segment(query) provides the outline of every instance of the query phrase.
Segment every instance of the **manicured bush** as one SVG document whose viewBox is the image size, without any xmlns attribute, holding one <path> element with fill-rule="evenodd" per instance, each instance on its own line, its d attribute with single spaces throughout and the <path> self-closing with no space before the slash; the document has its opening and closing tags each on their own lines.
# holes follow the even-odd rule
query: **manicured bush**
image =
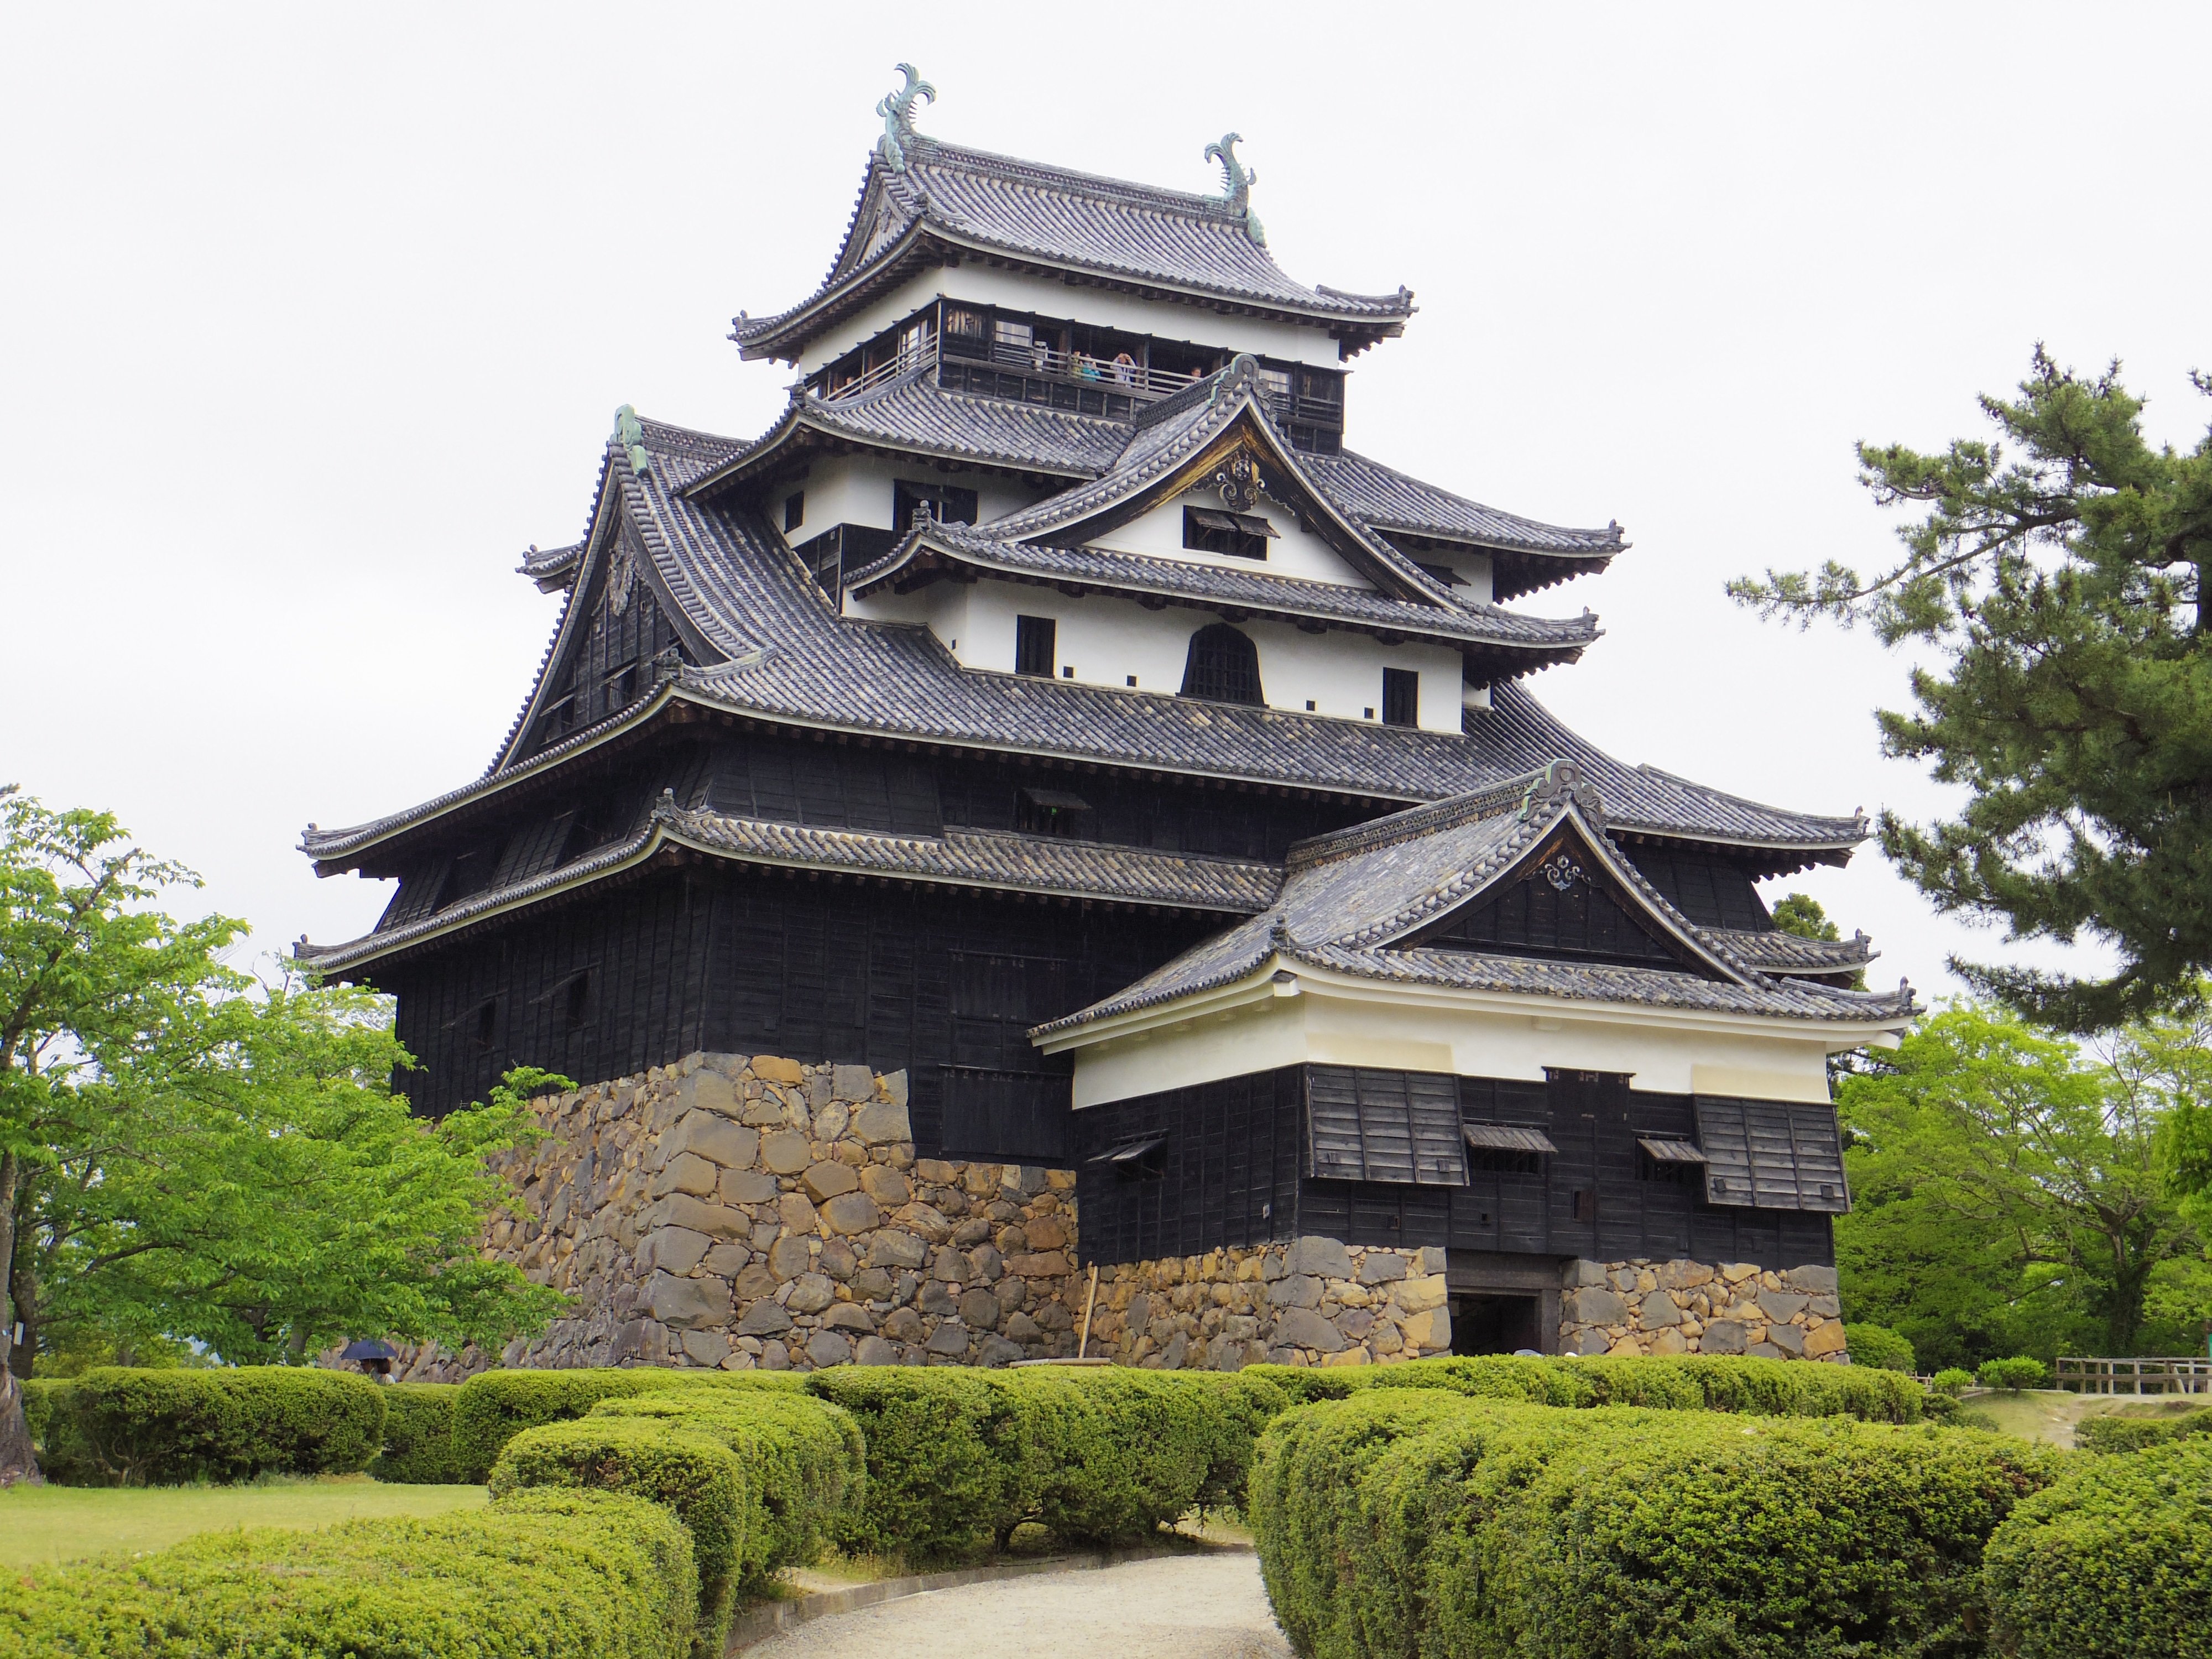
<svg viewBox="0 0 2212 1659">
<path fill-rule="evenodd" d="M 837 1540 L 848 1548 L 921 1561 L 975 1559 L 1003 1544 L 1019 1524 L 1039 1522 L 1070 1542 L 1139 1536 L 1200 1505 L 1238 1499 L 1261 1426 L 1289 1402 L 1267 1379 L 1255 1375 L 1047 1368 L 988 1372 L 955 1368 L 837 1368 L 811 1374 L 809 1391 L 849 1410 L 859 1421 L 867 1453 L 867 1501 Z"/>
<path fill-rule="evenodd" d="M 54 1394 L 47 1434 L 61 1439 L 70 1467 L 83 1480 L 135 1485 L 249 1480 L 266 1473 L 313 1474 L 360 1472 L 381 1449 L 386 1411 L 380 1387 L 359 1376 L 301 1366 L 198 1370 L 106 1368 L 88 1370 L 64 1393 Z"/>
<path fill-rule="evenodd" d="M 453 1411 L 460 1385 L 427 1383 L 395 1383 L 381 1388 L 386 1411 L 382 1453 L 369 1465 L 368 1473 L 380 1481 L 398 1484 L 471 1484 L 454 1454 L 452 1435 Z"/>
<path fill-rule="evenodd" d="M 1650 1358 L 1444 1357 L 1381 1366 L 1336 1368 L 1249 1367 L 1240 1375 L 1265 1376 L 1298 1402 L 1344 1398 L 1371 1389 L 1433 1389 L 1474 1397 L 1575 1407 L 1625 1404 L 1677 1411 L 1705 1409 L 1771 1415 L 1850 1415 L 1871 1421 L 1910 1422 L 1921 1416 L 1924 1392 L 1908 1376 L 1862 1367 L 1748 1358 L 1686 1355 Z"/>
<path fill-rule="evenodd" d="M 1955 1399 L 1975 1382 L 1973 1374 L 1961 1368 L 1952 1367 L 1938 1370 L 1931 1378 L 1929 1386 L 1934 1393 Z"/>
<path fill-rule="evenodd" d="M 1850 1364 L 1866 1368 L 1893 1370 L 1911 1374 L 1917 1371 L 1916 1355 L 1909 1340 L 1891 1328 L 1870 1323 L 1847 1322 L 1844 1328 Z"/>
<path fill-rule="evenodd" d="M 689 1532 L 696 1571 L 696 1649 L 708 1659 L 720 1653 L 746 1520 L 746 1471 L 736 1455 L 718 1439 L 660 1419 L 592 1418 L 526 1429 L 508 1442 L 489 1479 L 495 1500 L 529 1489 L 568 1487 L 617 1493 L 649 1500 L 671 1511 Z"/>
<path fill-rule="evenodd" d="M 585 1422 L 615 1420 L 656 1422 L 716 1440 L 738 1459 L 743 1480 L 734 1576 L 740 1586 L 753 1586 L 786 1565 L 811 1564 L 838 1529 L 858 1517 L 866 1492 L 867 1462 L 860 1427 L 849 1413 L 824 1401 L 779 1390 L 678 1389 L 603 1401 Z"/>
<path fill-rule="evenodd" d="M 501 1370 L 479 1374 L 465 1382 L 453 1407 L 453 1433 L 456 1466 L 470 1483 L 485 1481 L 507 1441 L 526 1428 L 582 1418 L 601 1400 L 689 1386 L 799 1390 L 805 1379 L 798 1374 L 641 1367 L 633 1369 Z"/>
<path fill-rule="evenodd" d="M 1553 1359 L 1501 1355 L 1498 1356 L 1447 1356 L 1378 1366 L 1339 1367 L 1249 1366 L 1239 1375 L 1262 1377 L 1279 1387 L 1294 1404 L 1345 1398 L 1372 1388 L 1433 1389 L 1468 1396 L 1577 1407 L 1598 1403 L 1589 1376 L 1569 1370 Z"/>
<path fill-rule="evenodd" d="M 1977 1378 L 1984 1387 L 2016 1391 L 2042 1386 L 2046 1379 L 2046 1369 L 2041 1362 L 2027 1356 L 1984 1361 L 1978 1369 Z"/>
<path fill-rule="evenodd" d="M 472 1659 L 680 1659 L 690 1645 L 697 1589 L 690 1537 L 668 1510 L 633 1498 L 568 1492 L 521 1494 L 489 1508 L 430 1519 L 359 1521 L 316 1533 L 268 1530 L 212 1533 L 135 1559 L 0 1579 L 0 1659 L 70 1654 L 82 1659 L 192 1659 L 204 1655 L 277 1656 L 282 1659 L 429 1659 L 429 1656 L 468 1655 Z"/>
<path fill-rule="evenodd" d="M 2164 1418 L 2089 1417 L 2075 1427 L 2076 1443 L 2087 1450 L 2105 1455 L 2132 1452 L 2178 1440 L 2212 1436 L 2212 1408 Z"/>
<path fill-rule="evenodd" d="M 1981 1571 L 1984 1546 L 2020 1498 L 2052 1477 L 2054 1455 L 2019 1440 L 1927 1426 L 1863 1424 L 1842 1419 L 1767 1419 L 1756 1424 L 1679 1414 L 1633 1433 L 1592 1435 L 1551 1461 L 1498 1522 L 1504 1567 L 1490 1595 L 1463 1574 L 1449 1576 L 1436 1615 L 1445 1651 L 1483 1652 L 1483 1638 L 1510 1634 L 1517 1652 L 1738 1654 L 1748 1659 L 1795 1659 L 1804 1654 L 1953 1652 L 1982 1621 Z"/>
<path fill-rule="evenodd" d="M 2018 1497 L 2045 1482 L 2053 1455 L 2023 1443 L 1921 1426 L 1612 1407 L 1578 1412 L 1378 1389 L 1285 1413 L 1263 1438 L 1249 1510 L 1272 1602 L 1295 1648 L 1315 1659 L 1562 1653 L 1772 1655 L 1959 1651 L 1958 1632 L 1976 1611 L 1981 1546 Z"/>
<path fill-rule="evenodd" d="M 994 1373 L 957 1367 L 836 1367 L 808 1376 L 809 1392 L 848 1411 L 860 1425 L 867 1462 L 866 1502 L 861 1515 L 842 1528 L 836 1542 L 859 1553 L 902 1555 L 917 1561 L 973 1558 L 986 1553 L 1005 1535 L 1022 1510 L 1017 1419 L 1012 1397 Z"/>
<path fill-rule="evenodd" d="M 1710 1410 L 1761 1415 L 1809 1417 L 1849 1416 L 1869 1422 L 1911 1423 L 1921 1419 L 1926 1394 L 1910 1375 L 1858 1366 L 1759 1358 L 1697 1355 L 1664 1361 L 1604 1362 L 1673 1364 L 1698 1382 Z"/>
<path fill-rule="evenodd" d="M 1996 1651 L 2017 1659 L 2203 1659 L 2212 1653 L 2212 1441 L 2194 1438 L 2129 1455 L 2078 1460 L 2059 1483 L 2021 1504 L 1989 1543 L 1985 1575 Z"/>
</svg>

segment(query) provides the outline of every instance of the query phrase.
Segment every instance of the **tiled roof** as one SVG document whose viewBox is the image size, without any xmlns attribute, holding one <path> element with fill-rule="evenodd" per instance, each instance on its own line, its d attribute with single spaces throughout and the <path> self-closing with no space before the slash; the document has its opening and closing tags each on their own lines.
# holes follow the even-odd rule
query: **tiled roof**
<svg viewBox="0 0 2212 1659">
<path fill-rule="evenodd" d="M 1614 830 L 1770 850 L 1778 870 L 1844 853 L 1868 834 L 1863 818 L 1818 817 L 1760 805 L 1613 759 L 1563 726 L 1515 682 L 1495 685 L 1489 712 L 1469 711 L 1463 735 L 966 670 L 924 628 L 841 619 L 800 560 L 756 514 L 693 499 L 688 488 L 737 447 L 648 421 L 641 424 L 642 473 L 614 446 L 603 464 L 597 521 L 616 505 L 635 523 L 652 580 L 697 641 L 695 659 L 671 696 L 798 726 L 1410 801 L 1442 799 L 1528 775 L 1557 757 L 1574 759 L 1602 790 Z M 525 757 L 528 709 L 490 774 L 435 800 L 350 830 L 309 831 L 302 846 L 317 859 L 338 859 L 659 715 L 652 700 L 566 740 L 556 754 Z"/>
<path fill-rule="evenodd" d="M 825 399 L 800 390 L 773 428 L 694 485 L 703 495 L 750 475 L 778 454 L 813 434 L 915 453 L 1080 478 L 1093 477 L 1110 467 L 1131 437 L 1128 422 L 942 390 L 925 369 L 856 397 Z"/>
<path fill-rule="evenodd" d="M 1865 967 L 1878 954 L 1863 932 L 1850 939 L 1826 940 L 1811 939 L 1778 929 L 1755 930 L 1708 929 L 1713 937 L 1725 941 L 1738 956 L 1763 972 L 1774 975 L 1829 975 L 1850 973 Z"/>
<path fill-rule="evenodd" d="M 1558 762 L 1527 780 L 1420 807 L 1293 847 L 1280 896 L 1267 912 L 1216 936 L 1101 1003 L 1034 1030 L 1040 1039 L 1237 983 L 1276 960 L 1293 969 L 1302 962 L 1364 978 L 1789 1018 L 1897 1024 L 1913 1012 L 1909 987 L 1886 997 L 1765 975 L 1735 951 L 1731 939 L 1692 923 L 1648 882 L 1606 835 L 1603 804 L 1572 763 Z M 1589 854 L 1688 960 L 1684 969 L 1561 962 L 1401 943 L 1519 872 L 1563 822 L 1572 821 Z"/>
<path fill-rule="evenodd" d="M 1625 550 L 1626 543 L 1617 523 L 1601 529 L 1572 529 L 1548 525 L 1472 501 L 1349 451 L 1335 455 L 1313 455 L 1304 459 L 1308 469 L 1322 486 L 1375 529 L 1433 535 L 1480 544 L 1579 558 L 1608 558 Z"/>
<path fill-rule="evenodd" d="M 1304 459 L 1285 441 L 1268 411 L 1261 372 L 1256 359 L 1240 353 L 1230 364 L 1151 410 L 1109 471 L 981 527 L 981 532 L 1000 540 L 1044 541 L 1065 544 L 1082 540 L 1082 526 L 1124 512 L 1164 492 L 1186 469 L 1238 429 L 1267 452 L 1273 471 L 1282 477 L 1281 492 L 1298 495 L 1313 507 L 1312 521 L 1362 574 L 1396 597 L 1433 605 L 1456 605 L 1447 589 L 1389 542 L 1341 510 L 1306 471 Z"/>
<path fill-rule="evenodd" d="M 792 356 L 817 331 L 885 282 L 896 282 L 921 258 L 935 258 L 936 245 L 1126 282 L 1132 286 L 1310 321 L 1363 343 L 1398 331 L 1414 309 L 1409 291 L 1371 297 L 1301 284 L 1288 277 L 1224 199 L 1109 179 L 916 137 L 908 142 L 905 172 L 894 172 L 879 153 L 872 156 L 847 240 L 822 287 L 799 305 L 772 318 L 738 318 L 734 335 L 748 356 Z"/>
<path fill-rule="evenodd" d="M 479 892 L 428 916 L 338 945 L 304 947 L 298 958 L 323 972 L 345 971 L 561 891 L 636 867 L 671 843 L 741 863 L 817 872 L 862 875 L 1091 901 L 1249 915 L 1272 902 L 1282 880 L 1279 868 L 1263 862 L 1097 844 L 1060 838 L 956 829 L 935 836 L 912 836 L 805 826 L 684 809 L 665 797 L 638 834 L 528 879 Z"/>
<path fill-rule="evenodd" d="M 1343 625 L 1463 645 L 1484 645 L 1574 657 L 1601 633 L 1593 616 L 1559 620 L 1527 617 L 1492 605 L 1452 607 L 1403 600 L 1346 585 L 1280 576 L 1269 572 L 1085 547 L 1066 548 L 1006 540 L 991 533 L 956 526 L 934 526 L 907 538 L 891 552 L 847 578 L 847 591 L 860 593 L 914 569 L 931 557 L 1022 578 L 1164 598 L 1178 604 L 1331 621 Z"/>
</svg>

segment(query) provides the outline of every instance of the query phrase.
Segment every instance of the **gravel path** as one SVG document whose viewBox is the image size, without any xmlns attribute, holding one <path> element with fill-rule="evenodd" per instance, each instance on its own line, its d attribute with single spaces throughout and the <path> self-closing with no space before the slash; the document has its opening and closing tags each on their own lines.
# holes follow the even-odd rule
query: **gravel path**
<svg viewBox="0 0 2212 1659">
<path fill-rule="evenodd" d="M 933 1592 L 819 1620 L 744 1650 L 747 1659 L 1288 1659 L 1291 1650 L 1274 1624 L 1255 1556 L 1247 1551 L 1141 1560 L 1101 1570 L 1057 1571 Z"/>
</svg>

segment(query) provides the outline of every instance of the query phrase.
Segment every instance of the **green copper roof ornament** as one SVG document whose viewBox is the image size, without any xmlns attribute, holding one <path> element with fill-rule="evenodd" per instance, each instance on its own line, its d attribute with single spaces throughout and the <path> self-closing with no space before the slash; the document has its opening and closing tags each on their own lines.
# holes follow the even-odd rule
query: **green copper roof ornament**
<svg viewBox="0 0 2212 1659">
<path fill-rule="evenodd" d="M 916 70 L 911 64 L 902 63 L 894 66 L 905 76 L 905 86 L 878 100 L 875 112 L 885 121 L 884 132 L 877 148 L 892 171 L 904 173 L 907 169 L 907 146 L 919 137 L 911 121 L 911 110 L 918 98 L 933 103 L 937 94 L 933 85 L 920 79 Z"/>
<path fill-rule="evenodd" d="M 1252 241 L 1263 247 L 1266 244 L 1263 225 L 1249 204 L 1249 191 L 1257 181 L 1256 171 L 1245 168 L 1234 155 L 1235 146 L 1241 142 L 1241 134 L 1232 131 L 1205 147 L 1205 158 L 1219 161 L 1224 175 L 1224 200 L 1231 212 L 1243 216 L 1246 232 Z"/>
<path fill-rule="evenodd" d="M 612 440 L 624 447 L 634 474 L 642 476 L 649 471 L 650 457 L 642 445 L 643 433 L 641 424 L 632 405 L 624 403 L 616 411 Z"/>
</svg>

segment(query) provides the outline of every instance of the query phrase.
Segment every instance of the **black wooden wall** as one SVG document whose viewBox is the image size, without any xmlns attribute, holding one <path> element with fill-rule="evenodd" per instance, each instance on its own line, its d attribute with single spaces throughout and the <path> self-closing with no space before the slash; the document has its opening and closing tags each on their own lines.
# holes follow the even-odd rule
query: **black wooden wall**
<svg viewBox="0 0 2212 1659">
<path fill-rule="evenodd" d="M 1304 1067 L 1289 1067 L 1085 1109 L 1075 1113 L 1082 1243 L 1086 1259 L 1124 1262 L 1316 1233 L 1354 1244 L 1492 1251 L 1617 1261 L 1641 1257 L 1796 1266 L 1833 1262 L 1831 1218 L 1820 1213 L 1729 1208 L 1705 1203 L 1695 1166 L 1661 1166 L 1639 1151 L 1638 1138 L 1693 1139 L 1692 1097 L 1632 1090 L 1619 1075 L 1555 1071 L 1545 1083 L 1471 1078 L 1458 1079 L 1464 1120 L 1540 1128 L 1559 1149 L 1550 1157 L 1471 1152 L 1468 1184 L 1462 1188 L 1306 1177 Z M 1131 1136 L 1163 1131 L 1170 1137 L 1149 1172 L 1089 1162 Z"/>
<path fill-rule="evenodd" d="M 422 963 L 397 966 L 377 977 L 398 1000 L 398 1033 L 420 1065 L 404 1085 L 417 1110 L 437 1114 L 479 1097 L 509 1066 L 536 1065 L 587 1081 L 626 1075 L 702 1048 L 907 1070 L 919 1152 L 1066 1164 L 1071 1060 L 1039 1055 L 1025 1037 L 1027 1027 L 1102 999 L 1227 924 L 1231 918 L 1195 914 L 1158 915 L 805 880 L 738 866 L 703 866 L 646 877 L 587 901 L 532 915 Z"/>
<path fill-rule="evenodd" d="M 1291 1066 L 1083 1109 L 1075 1113 L 1080 1245 L 1085 1261 L 1120 1262 L 1200 1254 L 1218 1247 L 1248 1245 L 1297 1236 L 1305 1113 L 1304 1067 Z M 1116 1168 L 1091 1162 L 1115 1146 L 1163 1133 L 1169 1137 L 1159 1156 Z"/>
</svg>

